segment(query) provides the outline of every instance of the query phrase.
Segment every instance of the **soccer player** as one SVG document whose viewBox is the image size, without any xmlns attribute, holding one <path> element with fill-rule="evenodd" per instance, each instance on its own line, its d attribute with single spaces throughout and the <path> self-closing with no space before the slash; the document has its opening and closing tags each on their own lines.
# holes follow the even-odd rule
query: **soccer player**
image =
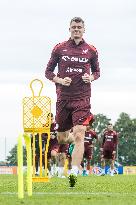
<svg viewBox="0 0 136 205">
<path fill-rule="evenodd" d="M 83 175 L 87 176 L 88 175 L 89 175 L 91 161 L 93 156 L 94 142 L 95 144 L 94 140 L 96 140 L 98 143 L 98 137 L 95 131 L 91 128 L 91 124 L 89 124 L 86 126 L 86 130 L 84 140 L 84 153 L 83 157 L 85 161 L 86 159 L 86 166 L 87 164 L 86 168 L 83 160 Z"/>
<path fill-rule="evenodd" d="M 53 114 L 51 112 L 51 121 L 50 134 L 50 138 L 48 150 L 47 156 L 48 160 L 48 166 L 49 174 L 50 176 L 54 175 L 57 168 L 56 169 L 57 163 L 57 159 L 59 146 L 58 142 L 57 137 L 56 123 L 55 123 Z M 40 153 L 39 136 L 39 134 L 36 134 L 35 137 L 35 161 L 36 175 L 39 175 L 39 169 Z M 45 152 L 47 140 L 48 136 L 47 133 L 43 133 L 41 134 L 42 142 L 42 164 L 45 169 Z M 33 145 L 33 137 L 31 141 Z"/>
<path fill-rule="evenodd" d="M 39 174 L 39 169 L 40 155 L 40 147 L 39 140 L 39 136 L 38 132 L 35 136 L 35 171 L 36 169 L 35 175 L 38 176 Z M 45 134 L 44 132 L 41 136 L 42 140 L 42 165 L 44 166 L 44 152 L 43 150 L 45 150 L 46 140 L 47 142 L 47 136 L 46 138 Z M 31 134 L 31 145 L 33 151 L 33 137 Z"/>
<path fill-rule="evenodd" d="M 59 158 L 58 163 L 59 167 L 58 168 L 58 177 L 63 178 L 65 178 L 64 171 L 64 166 L 67 159 L 68 161 L 68 167 L 67 167 L 69 171 L 71 168 L 71 153 L 69 153 L 73 151 L 71 150 L 72 146 L 74 146 L 74 140 L 72 130 L 70 130 L 68 138 L 67 144 L 60 144 L 59 147 L 59 153 L 58 157 L 59 155 L 58 160 Z"/>
<path fill-rule="evenodd" d="M 52 113 L 51 114 L 51 121 L 50 136 L 49 146 L 48 151 L 48 156 L 47 154 L 48 160 L 48 167 L 50 176 L 54 176 L 55 175 L 57 171 L 58 161 L 58 154 L 59 146 L 57 138 L 57 134 L 56 123 L 54 120 L 54 117 Z"/>
<path fill-rule="evenodd" d="M 71 174 L 69 177 L 70 185 L 72 180 L 74 185 L 77 178 L 77 174 L 83 157 L 84 149 L 84 138 L 86 127 L 82 124 L 90 115 L 91 82 L 99 78 L 100 76 L 100 72 L 98 60 L 98 55 L 97 51 L 95 47 L 89 44 L 83 39 L 83 35 L 85 31 L 85 25 L 83 20 L 79 17 L 75 17 L 70 21 L 70 25 L 69 29 L 70 33 L 70 38 L 66 41 L 62 43 L 57 44 L 54 48 L 52 52 L 51 57 L 47 65 L 45 73 L 46 78 L 52 81 L 56 84 L 56 92 L 57 96 L 56 111 L 56 121 L 58 125 L 58 138 L 59 142 L 63 143 L 67 143 L 69 134 L 69 130 L 73 127 L 74 142 L 75 144 L 74 150 L 72 154 L 72 169 Z M 55 76 L 54 70 L 58 64 L 58 72 Z"/>
<path fill-rule="evenodd" d="M 110 164 L 110 175 L 113 176 L 114 176 L 114 164 L 116 155 L 116 151 L 118 140 L 118 136 L 116 132 L 116 131 L 113 130 L 113 126 L 110 122 L 107 126 L 107 128 L 104 132 L 103 135 L 103 139 L 101 149 L 102 154 L 101 158 L 102 166 L 102 175 L 105 175 L 105 165 L 108 161 Z"/>
</svg>

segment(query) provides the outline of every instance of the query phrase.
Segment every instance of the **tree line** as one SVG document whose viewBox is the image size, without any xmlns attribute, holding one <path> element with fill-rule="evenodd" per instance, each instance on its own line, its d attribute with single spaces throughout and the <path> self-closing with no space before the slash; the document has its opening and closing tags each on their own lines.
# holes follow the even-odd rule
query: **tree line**
<svg viewBox="0 0 136 205">
<path fill-rule="evenodd" d="M 127 113 L 122 112 L 119 116 L 117 120 L 113 125 L 114 126 L 114 130 L 116 130 L 118 134 L 118 140 L 117 153 L 117 157 L 116 161 L 120 164 L 124 166 L 127 166 L 136 165 L 136 119 L 132 119 Z M 107 124 L 111 122 L 111 119 L 107 118 L 104 114 L 98 114 L 96 115 L 95 116 L 95 120 L 93 124 L 93 128 L 96 132 L 98 136 L 99 140 L 99 143 L 95 145 L 94 150 L 94 157 L 92 161 L 92 164 L 100 164 L 100 146 L 102 139 L 102 134 L 105 129 L 107 126 Z M 7 155 L 7 160 L 8 164 L 17 165 L 17 145 L 15 145 L 10 151 L 8 157 Z M 26 149 L 24 145 L 23 149 L 24 155 L 24 165 L 26 165 Z"/>
</svg>

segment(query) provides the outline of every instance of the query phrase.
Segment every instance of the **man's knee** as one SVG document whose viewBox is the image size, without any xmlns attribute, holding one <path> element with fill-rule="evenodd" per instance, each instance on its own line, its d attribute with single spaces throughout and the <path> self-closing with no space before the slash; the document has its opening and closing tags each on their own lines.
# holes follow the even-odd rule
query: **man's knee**
<svg viewBox="0 0 136 205">
<path fill-rule="evenodd" d="M 55 150 L 52 150 L 51 153 L 51 157 L 57 157 L 57 153 L 58 154 Z"/>
<path fill-rule="evenodd" d="M 78 125 L 76 126 L 75 126 L 73 130 L 74 132 L 75 143 L 76 142 L 83 142 L 84 140 L 84 138 L 86 127 L 82 125 Z"/>
<path fill-rule="evenodd" d="M 65 160 L 66 158 L 66 154 L 65 153 L 61 153 L 60 152 L 59 157 L 60 162 L 61 160 Z"/>
<path fill-rule="evenodd" d="M 73 143 L 74 143 L 74 137 L 73 133 L 69 133 L 67 143 L 70 143 L 68 144 Z"/>
<path fill-rule="evenodd" d="M 68 149 L 69 145 L 67 144 L 60 144 L 58 152 L 60 153 L 64 153 L 67 154 L 68 153 Z"/>
<path fill-rule="evenodd" d="M 58 132 L 57 139 L 58 139 L 58 143 L 61 144 L 66 144 L 67 142 L 68 135 L 67 131 L 65 132 Z"/>
<path fill-rule="evenodd" d="M 113 159 L 112 159 L 111 158 L 111 162 L 110 162 L 113 167 L 115 162 Z"/>
</svg>

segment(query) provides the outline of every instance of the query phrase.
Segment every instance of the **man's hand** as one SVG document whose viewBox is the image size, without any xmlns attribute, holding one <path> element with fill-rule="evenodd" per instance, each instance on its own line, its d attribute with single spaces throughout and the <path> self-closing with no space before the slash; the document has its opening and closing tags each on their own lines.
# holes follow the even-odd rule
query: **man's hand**
<svg viewBox="0 0 136 205">
<path fill-rule="evenodd" d="M 112 154 L 115 155 L 116 153 L 116 151 L 113 151 Z"/>
<path fill-rule="evenodd" d="M 70 86 L 71 82 L 72 82 L 71 78 L 67 77 L 65 77 L 65 78 L 61 80 L 61 84 L 65 86 Z"/>
<path fill-rule="evenodd" d="M 51 139 L 55 139 L 56 136 L 54 132 L 50 132 L 50 137 Z"/>
<path fill-rule="evenodd" d="M 94 80 L 94 76 L 92 75 L 88 75 L 86 72 L 82 77 L 82 78 L 85 83 L 89 83 Z"/>
<path fill-rule="evenodd" d="M 53 82 L 60 84 L 64 86 L 70 86 L 71 82 L 72 82 L 71 78 L 67 77 L 66 76 L 63 80 L 63 78 L 60 78 L 56 76 L 53 78 Z"/>
</svg>

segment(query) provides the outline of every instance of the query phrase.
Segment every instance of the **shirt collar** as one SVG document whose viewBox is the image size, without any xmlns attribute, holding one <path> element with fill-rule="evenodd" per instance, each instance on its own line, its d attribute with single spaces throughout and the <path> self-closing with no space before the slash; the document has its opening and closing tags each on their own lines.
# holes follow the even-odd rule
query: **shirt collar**
<svg viewBox="0 0 136 205">
<path fill-rule="evenodd" d="M 74 45 L 77 45 L 77 46 L 82 44 L 86 41 L 83 39 L 81 40 L 78 45 L 76 44 L 74 40 L 74 39 L 69 38 L 69 42 Z"/>
</svg>

